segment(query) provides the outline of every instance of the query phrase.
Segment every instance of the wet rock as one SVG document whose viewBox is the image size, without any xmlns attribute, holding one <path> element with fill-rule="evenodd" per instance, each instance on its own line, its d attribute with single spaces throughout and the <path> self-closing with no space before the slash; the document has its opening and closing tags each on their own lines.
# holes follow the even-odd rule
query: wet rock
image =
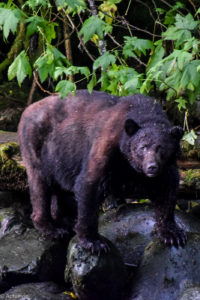
<svg viewBox="0 0 200 300">
<path fill-rule="evenodd" d="M 13 132 L 3 131 L 0 130 L 0 144 L 2 144 L 10 142 L 18 142 L 18 139 L 17 132 Z"/>
<path fill-rule="evenodd" d="M 125 263 L 132 265 L 137 265 L 141 258 L 143 252 L 146 246 L 152 239 L 151 234 L 155 223 L 152 209 L 149 209 L 149 206 L 139 206 L 129 204 L 131 205 L 124 205 L 116 209 L 111 210 L 101 216 L 99 224 L 99 232 L 104 236 L 110 240 L 118 249 Z"/>
<path fill-rule="evenodd" d="M 15 225 L 19 224 L 19 222 L 15 214 L 15 211 L 13 207 L 7 207 L 9 208 L 0 209 L 0 238 L 4 235 L 11 231 L 13 228 L 14 230 Z"/>
<path fill-rule="evenodd" d="M 156 300 L 160 299 L 165 300 L 177 300 L 182 294 L 188 284 L 193 285 L 200 285 L 200 279 L 199 275 L 200 269 L 200 233 L 188 233 L 188 242 L 184 248 L 166 247 L 161 244 L 158 239 L 154 239 L 146 248 L 144 254 L 139 270 L 134 279 L 131 300 Z"/>
<path fill-rule="evenodd" d="M 110 249 L 107 253 L 101 253 L 101 255 L 93 254 L 81 247 L 77 242 L 76 235 L 71 241 L 69 246 L 68 253 L 68 264 L 65 271 L 65 280 L 68 282 L 70 279 L 72 281 L 74 290 L 77 296 L 82 300 L 100 300 L 104 299 L 115 300 L 119 300 L 123 299 L 122 292 L 124 287 L 126 283 L 126 274 L 125 267 L 121 258 L 118 252 L 111 242 L 106 240 L 107 243 Z"/>
<path fill-rule="evenodd" d="M 22 283 L 38 280 L 40 281 L 53 280 L 57 280 L 64 281 L 64 270 L 67 245 L 67 241 L 51 241 L 41 237 L 35 229 L 31 228 L 27 228 L 21 225 L 18 225 L 13 227 L 16 229 L 1 237 L 0 242 L 0 284 L 6 283 L 10 285 L 16 285 Z"/>
<path fill-rule="evenodd" d="M 145 247 L 147 246 L 154 236 L 154 227 L 155 223 L 154 214 L 154 210 L 148 205 L 144 205 L 130 204 L 128 205 L 124 205 L 116 209 L 110 210 L 100 217 L 99 228 L 99 232 L 108 239 L 116 246 L 120 253 L 124 261 L 128 265 L 133 266 L 137 266 L 140 262 L 144 252 Z M 176 221 L 185 231 L 190 232 L 200 232 L 200 220 L 195 217 L 182 212 L 176 211 Z"/>
<path fill-rule="evenodd" d="M 21 226 L 24 227 L 25 225 L 29 227 L 33 225 L 30 219 L 31 207 L 29 197 L 27 193 L 7 192 L 0 192 L 0 238 L 4 235 L 9 233 L 11 231 L 15 230 Z"/>
<path fill-rule="evenodd" d="M 0 299 L 5 300 L 13 299 L 18 300 L 67 300 L 71 300 L 72 298 L 64 293 L 66 289 L 62 286 L 56 284 L 52 282 L 45 282 L 41 283 L 32 283 L 20 285 L 16 287 L 11 288 L 10 290 L 5 293 L 0 295 Z"/>
<path fill-rule="evenodd" d="M 180 300 L 199 300 L 200 298 L 200 287 L 191 287 L 187 289 L 186 289 L 179 299 Z"/>
</svg>

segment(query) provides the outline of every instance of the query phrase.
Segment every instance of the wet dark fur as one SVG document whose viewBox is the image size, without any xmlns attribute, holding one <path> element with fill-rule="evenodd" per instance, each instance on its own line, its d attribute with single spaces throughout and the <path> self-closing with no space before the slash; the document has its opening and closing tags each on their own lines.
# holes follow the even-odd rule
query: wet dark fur
<svg viewBox="0 0 200 300">
<path fill-rule="evenodd" d="M 176 201 L 176 195 L 179 179 L 176 163 L 176 156 L 179 151 L 179 141 L 182 134 L 179 128 L 172 128 L 161 108 L 153 99 L 142 95 L 137 95 L 121 98 L 112 96 L 102 92 L 94 92 L 90 95 L 86 90 L 79 90 L 75 97 L 69 96 L 63 100 L 56 96 L 51 96 L 29 106 L 23 114 L 19 126 L 19 134 L 22 156 L 27 169 L 33 211 L 32 218 L 35 227 L 42 233 L 56 237 L 65 233 L 64 229 L 58 227 L 60 217 L 58 211 L 57 203 L 61 201 L 65 205 L 64 192 L 74 192 L 78 207 L 78 219 L 76 225 L 76 230 L 80 243 L 86 248 L 98 251 L 106 247 L 103 242 L 98 239 L 98 208 L 106 193 L 118 196 L 130 196 L 149 197 L 155 205 L 156 225 L 157 233 L 163 242 L 176 245 L 185 243 L 185 236 L 182 230 L 178 228 L 174 220 L 174 209 Z"/>
</svg>

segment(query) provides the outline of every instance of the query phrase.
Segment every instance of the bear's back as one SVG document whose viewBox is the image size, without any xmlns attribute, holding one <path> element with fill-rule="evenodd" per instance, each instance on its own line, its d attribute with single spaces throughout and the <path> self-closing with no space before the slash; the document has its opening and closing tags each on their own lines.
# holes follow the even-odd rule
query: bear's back
<svg viewBox="0 0 200 300">
<path fill-rule="evenodd" d="M 130 118 L 134 120 L 139 126 L 143 127 L 150 126 L 153 124 L 155 126 L 158 124 L 162 124 L 166 127 L 170 127 L 170 123 L 168 119 L 161 106 L 156 99 L 143 95 L 139 94 L 135 94 L 135 95 L 128 96 L 120 98 L 120 101 L 129 102 L 129 108 L 127 114 L 127 118 Z"/>
</svg>

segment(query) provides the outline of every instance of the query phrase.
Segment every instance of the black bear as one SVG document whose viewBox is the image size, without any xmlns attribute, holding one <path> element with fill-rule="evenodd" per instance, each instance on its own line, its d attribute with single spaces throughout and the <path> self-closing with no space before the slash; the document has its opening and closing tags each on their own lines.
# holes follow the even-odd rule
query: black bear
<svg viewBox="0 0 200 300">
<path fill-rule="evenodd" d="M 24 111 L 19 126 L 19 137 L 22 156 L 27 170 L 32 206 L 32 218 L 34 225 L 41 233 L 55 237 L 63 234 L 66 230 L 56 227 L 57 214 L 53 208 L 61 192 L 69 191 L 74 193 L 78 208 L 78 217 L 75 229 L 80 242 L 82 246 L 93 251 L 106 250 L 106 246 L 98 235 L 98 208 L 104 197 L 105 192 L 116 196 L 125 196 L 147 197 L 151 200 L 155 207 L 156 229 L 158 236 L 165 244 L 178 246 L 186 243 L 186 237 L 185 232 L 176 225 L 174 218 L 174 212 L 176 201 L 176 193 L 179 182 L 179 177 L 176 162 L 177 155 L 179 151 L 179 143 L 183 133 L 180 127 L 171 127 L 169 122 L 160 105 L 152 98 L 142 95 L 137 95 L 122 97 L 112 96 L 106 93 L 94 91 L 91 95 L 85 90 L 78 90 L 75 96 L 71 95 L 62 100 L 57 96 L 51 96 L 33 104 Z"/>
</svg>

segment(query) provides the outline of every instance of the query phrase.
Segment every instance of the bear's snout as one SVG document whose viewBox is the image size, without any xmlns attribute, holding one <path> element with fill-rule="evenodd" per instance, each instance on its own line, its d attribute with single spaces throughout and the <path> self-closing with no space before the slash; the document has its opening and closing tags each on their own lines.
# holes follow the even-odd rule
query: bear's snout
<svg viewBox="0 0 200 300">
<path fill-rule="evenodd" d="M 157 162 L 149 162 L 146 167 L 146 169 L 145 174 L 149 177 L 156 177 L 154 176 L 158 175 L 159 171 L 159 166 L 155 163 Z"/>
<path fill-rule="evenodd" d="M 158 175 L 160 171 L 160 165 L 157 157 L 155 152 L 153 151 L 148 151 L 145 156 L 144 159 L 143 166 L 143 170 L 146 176 L 150 177 L 154 177 Z"/>
</svg>

